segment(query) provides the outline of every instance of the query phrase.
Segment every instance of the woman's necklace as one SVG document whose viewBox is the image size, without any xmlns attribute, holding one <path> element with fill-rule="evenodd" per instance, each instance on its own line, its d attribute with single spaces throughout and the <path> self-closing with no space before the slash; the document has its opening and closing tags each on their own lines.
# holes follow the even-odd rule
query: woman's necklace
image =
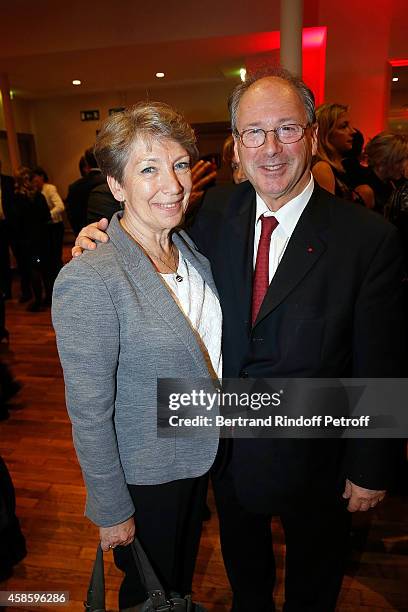
<svg viewBox="0 0 408 612">
<path fill-rule="evenodd" d="M 161 257 L 155 254 L 147 248 L 142 240 L 140 240 L 140 236 L 139 232 L 133 232 L 128 229 L 126 224 L 122 218 L 121 223 L 124 228 L 140 245 L 146 252 L 149 256 L 158 261 L 159 261 L 172 272 L 175 276 L 175 280 L 179 283 L 183 281 L 183 277 L 177 272 L 176 260 L 176 256 L 174 252 L 174 244 L 171 244 L 170 250 L 173 261 L 173 267 L 168 262 L 164 261 Z M 132 234 L 137 233 L 137 238 Z"/>
<path fill-rule="evenodd" d="M 171 252 L 173 259 L 173 266 L 171 266 L 168 262 L 164 261 L 161 257 L 153 253 L 143 245 L 142 245 L 144 249 L 150 256 L 159 261 L 169 269 L 170 269 L 175 276 L 175 280 L 180 283 L 184 280 L 182 276 L 177 272 L 176 261 L 176 257 L 174 253 L 174 249 L 173 244 L 171 248 Z"/>
</svg>

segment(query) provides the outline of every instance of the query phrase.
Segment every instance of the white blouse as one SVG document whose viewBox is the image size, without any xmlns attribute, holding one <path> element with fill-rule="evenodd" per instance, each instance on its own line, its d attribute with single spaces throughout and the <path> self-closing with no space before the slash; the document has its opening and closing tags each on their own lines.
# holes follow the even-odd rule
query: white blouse
<svg viewBox="0 0 408 612">
<path fill-rule="evenodd" d="M 206 359 L 209 360 L 218 379 L 222 377 L 222 358 L 221 351 L 222 317 L 221 309 L 218 298 L 196 269 L 179 253 L 179 262 L 177 273 L 184 279 L 180 282 L 176 281 L 176 275 L 172 273 L 160 274 L 175 297 L 188 320 L 201 339 L 203 345 L 202 349 L 207 352 Z"/>
</svg>

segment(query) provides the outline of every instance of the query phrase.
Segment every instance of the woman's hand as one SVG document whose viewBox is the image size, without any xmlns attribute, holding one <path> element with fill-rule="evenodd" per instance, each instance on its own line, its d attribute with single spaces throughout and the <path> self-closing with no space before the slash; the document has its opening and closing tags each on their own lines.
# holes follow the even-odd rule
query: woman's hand
<svg viewBox="0 0 408 612">
<path fill-rule="evenodd" d="M 134 518 L 132 517 L 124 522 L 111 527 L 99 527 L 102 551 L 107 552 L 111 547 L 112 549 L 119 545 L 125 546 L 129 544 L 134 540 L 135 534 L 135 527 Z"/>
</svg>

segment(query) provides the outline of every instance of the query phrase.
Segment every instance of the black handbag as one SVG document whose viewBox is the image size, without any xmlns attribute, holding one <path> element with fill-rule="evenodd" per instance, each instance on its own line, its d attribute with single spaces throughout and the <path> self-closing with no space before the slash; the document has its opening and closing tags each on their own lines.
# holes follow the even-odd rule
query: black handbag
<svg viewBox="0 0 408 612">
<path fill-rule="evenodd" d="M 146 554 L 139 541 L 136 539 L 130 544 L 133 556 L 140 575 L 141 580 L 147 592 L 148 598 L 143 604 L 141 612 L 208 612 L 205 608 L 199 604 L 193 602 L 190 595 L 181 598 L 178 593 L 172 593 L 166 594 L 150 563 Z M 103 552 L 99 543 L 97 550 L 96 556 L 87 595 L 87 599 L 84 603 L 85 610 L 88 612 L 106 612 L 105 603 L 105 582 L 104 575 Z"/>
<path fill-rule="evenodd" d="M 103 553 L 100 543 L 97 548 L 96 556 L 91 576 L 87 594 L 87 599 L 84 603 L 85 610 L 92 612 L 106 612 L 105 603 L 105 581 L 104 572 Z"/>
</svg>

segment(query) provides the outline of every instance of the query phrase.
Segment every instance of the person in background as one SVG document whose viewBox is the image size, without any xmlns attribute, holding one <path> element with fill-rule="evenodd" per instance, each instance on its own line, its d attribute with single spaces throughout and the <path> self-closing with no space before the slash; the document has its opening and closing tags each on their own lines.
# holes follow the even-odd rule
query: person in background
<svg viewBox="0 0 408 612">
<path fill-rule="evenodd" d="M 362 162 L 365 160 L 364 149 L 364 137 L 362 132 L 356 128 L 354 128 L 354 132 L 352 136 L 352 146 L 350 150 L 346 152 L 342 162 L 343 167 L 345 170 L 348 183 L 353 189 L 358 185 L 364 184 L 366 167 Z"/>
<path fill-rule="evenodd" d="M 232 174 L 232 179 L 234 184 L 238 184 L 248 179 L 244 175 L 240 162 L 238 158 L 236 157 L 234 149 L 234 139 L 232 135 L 229 135 L 224 142 L 223 146 L 223 150 L 222 154 L 223 162 L 230 170 Z"/>
<path fill-rule="evenodd" d="M 390 200 L 387 204 L 385 210 L 385 217 L 397 227 L 400 233 L 403 244 L 405 255 L 405 283 L 406 303 L 408 308 L 408 156 L 403 163 L 403 176 L 396 184 L 396 188 Z"/>
<path fill-rule="evenodd" d="M 191 169 L 192 188 L 184 220 L 184 227 L 187 228 L 191 225 L 200 207 L 204 195 L 207 189 L 214 185 L 217 177 L 217 167 L 214 160 L 210 160 L 201 158 L 195 163 Z"/>
<path fill-rule="evenodd" d="M 384 216 L 387 205 L 390 201 L 396 188 L 398 181 L 404 180 L 405 170 L 408 157 L 408 139 L 407 135 L 395 134 L 385 131 L 378 134 L 367 143 L 365 150 L 368 166 L 365 178 L 365 183 L 372 205 L 373 210 Z"/>
<path fill-rule="evenodd" d="M 349 154 L 353 146 L 353 136 L 355 131 L 351 124 L 348 107 L 343 104 L 323 104 L 316 109 L 316 118 L 318 126 L 317 139 L 317 151 L 312 163 L 312 173 L 318 184 L 329 192 L 338 197 L 364 204 L 362 197 L 351 188 L 349 178 L 343 165 L 343 159 Z"/>
<path fill-rule="evenodd" d="M 50 276 L 50 284 L 53 285 L 54 281 L 63 265 L 62 256 L 64 231 L 63 214 L 65 209 L 64 204 L 57 190 L 56 186 L 49 183 L 48 176 L 44 169 L 40 167 L 36 167 L 32 172 L 31 176 L 32 184 L 45 198 L 50 211 L 51 218 L 51 222 L 49 226 L 49 243 L 50 247 L 49 260 L 50 268 L 49 272 Z"/>
<path fill-rule="evenodd" d="M 16 260 L 18 272 L 20 277 L 21 291 L 19 302 L 24 303 L 30 300 L 31 295 L 30 267 L 27 263 L 27 260 L 23 246 L 24 242 L 21 238 L 17 211 L 14 199 L 14 188 L 15 182 L 13 177 L 2 174 L 0 174 L 0 291 L 6 300 L 11 297 L 12 283 L 12 278 L 10 264 L 10 246 Z M 0 173 L 1 171 L 1 160 L 0 162 Z"/>
<path fill-rule="evenodd" d="M 192 206 L 201 200 L 207 189 L 214 184 L 217 176 L 217 167 L 214 160 L 210 160 L 201 158 L 194 165 L 191 170 L 192 180 L 192 189 L 189 201 L 189 206 Z"/>
<path fill-rule="evenodd" d="M 242 167 L 240 162 L 234 151 L 234 139 L 232 134 L 225 139 L 222 150 L 222 159 L 223 163 L 231 174 L 232 182 L 230 183 L 222 183 L 218 185 L 213 185 L 210 189 L 212 198 L 216 199 L 221 203 L 229 198 L 234 189 L 235 185 L 247 180 L 242 170 Z M 204 190 L 198 202 L 189 205 L 185 221 L 185 228 L 188 230 L 193 224 L 196 216 L 203 202 Z"/>
<path fill-rule="evenodd" d="M 0 583 L 11 577 L 13 573 L 13 567 L 19 563 L 27 555 L 25 539 L 21 529 L 20 524 L 15 512 L 16 507 L 15 498 L 15 490 L 7 466 L 0 455 Z"/>
<path fill-rule="evenodd" d="M 13 177 L 1 174 L 1 160 L 0 163 L 0 293 L 5 300 L 11 298 L 12 284 L 10 261 L 10 253 L 9 249 L 12 244 L 12 226 L 13 204 L 14 182 Z"/>
<path fill-rule="evenodd" d="M 9 333 L 7 329 L 6 330 L 5 319 L 5 300 L 4 296 L 0 291 L 0 343 L 4 342 L 8 344 L 9 338 Z"/>
<path fill-rule="evenodd" d="M 20 390 L 23 385 L 14 377 L 7 364 L 2 362 L 1 357 L 0 358 L 0 421 L 5 420 L 9 418 L 8 403 Z"/>
<path fill-rule="evenodd" d="M 87 171 L 86 175 L 77 180 L 69 186 L 67 196 L 65 202 L 66 203 L 67 215 L 73 231 L 76 236 L 79 232 L 87 223 L 87 213 L 88 199 L 91 192 L 96 186 L 106 183 L 106 180 L 98 167 L 92 148 L 89 148 L 85 151 L 84 156 L 87 166 Z"/>
<path fill-rule="evenodd" d="M 72 260 L 61 272 L 55 283 L 52 314 L 65 381 L 68 412 L 72 421 L 75 446 L 87 488 L 86 515 L 99 526 L 102 550 L 114 549 L 115 562 L 126 574 L 119 593 L 119 609 L 141 606 L 147 595 L 141 588 L 129 544 L 136 533 L 166 590 L 186 594 L 190 591 L 200 536 L 207 485 L 207 473 L 213 462 L 218 448 L 218 430 L 201 439 L 178 436 L 167 439 L 157 438 L 157 378 L 217 378 L 221 376 L 221 310 L 208 261 L 200 254 L 186 234 L 176 230 L 182 222 L 192 188 L 191 167 L 198 155 L 194 133 L 183 117 L 165 103 L 142 102 L 122 112 L 112 115 L 103 125 L 97 137 L 95 153 L 115 199 L 124 204 L 124 211 L 114 214 L 108 229 L 110 242 L 82 258 Z"/>
<path fill-rule="evenodd" d="M 1 361 L 1 350 L 4 344 L 9 344 L 9 333 L 6 328 L 5 311 L 5 304 L 3 295 L 0 293 L 0 421 L 7 419 L 9 416 L 8 407 L 7 405 L 9 401 L 20 389 L 21 385 L 13 376 L 10 370 L 6 364 Z M 0 552 L 0 577 L 1 575 L 1 550 Z M 1 499 L 0 501 L 0 515 L 1 513 Z M 1 482 L 0 484 L 0 497 L 1 495 Z M 1 540 L 1 533 L 0 535 L 0 542 Z"/>
<path fill-rule="evenodd" d="M 51 214 L 46 199 L 31 183 L 31 171 L 25 167 L 20 167 L 15 177 L 15 199 L 16 216 L 19 229 L 19 240 L 25 264 L 30 271 L 30 277 L 31 287 L 34 298 L 33 302 L 28 306 L 28 311 L 35 312 L 41 310 L 42 306 L 51 302 L 52 286 L 49 273 L 50 258 L 49 224 L 51 220 Z"/>
<path fill-rule="evenodd" d="M 79 161 L 78 167 L 79 165 L 79 171 L 82 178 L 86 177 L 88 174 L 90 169 L 88 164 L 86 160 L 84 155 L 82 155 Z"/>
<path fill-rule="evenodd" d="M 87 224 L 96 222 L 103 218 L 110 220 L 115 213 L 122 209 L 122 205 L 114 197 L 107 183 L 104 183 L 94 188 L 89 194 L 87 210 Z"/>
<path fill-rule="evenodd" d="M 21 384 L 14 378 L 7 365 L 1 361 L 1 356 L 2 348 L 4 344 L 9 344 L 9 333 L 6 327 L 6 318 L 5 301 L 3 293 L 0 292 L 0 421 L 7 419 L 9 415 L 7 403 L 21 388 Z M 1 541 L 1 477 L 0 475 L 0 543 Z M 1 544 L 0 546 L 0 582 L 2 573 Z M 0 474 L 1 472 L 1 464 L 0 466 Z"/>
</svg>

